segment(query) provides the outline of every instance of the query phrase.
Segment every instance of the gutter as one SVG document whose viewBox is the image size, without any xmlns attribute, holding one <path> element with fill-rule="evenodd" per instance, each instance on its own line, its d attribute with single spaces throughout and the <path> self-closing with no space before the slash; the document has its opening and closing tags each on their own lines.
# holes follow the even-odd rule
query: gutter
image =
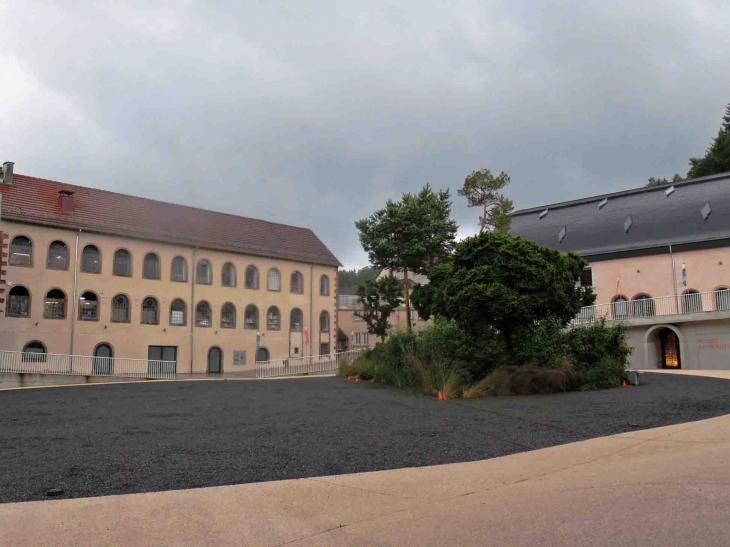
<svg viewBox="0 0 730 547">
<path fill-rule="evenodd" d="M 69 355 L 74 356 L 75 329 L 76 317 L 77 291 L 78 261 L 78 257 L 79 237 L 82 230 L 80 228 L 76 234 L 75 243 L 74 270 L 73 281 L 73 294 L 71 314 L 71 324 L 70 347 Z"/>
<path fill-rule="evenodd" d="M 193 374 L 193 362 L 194 340 L 195 305 L 195 284 L 196 280 L 195 277 L 197 268 L 195 262 L 198 246 L 194 246 L 192 255 L 191 272 L 190 281 L 191 279 L 191 298 L 189 322 L 190 324 L 190 341 L 189 345 L 190 349 L 190 373 Z"/>
<path fill-rule="evenodd" d="M 313 262 L 310 266 L 310 299 L 309 322 L 310 327 L 309 340 L 309 356 L 311 357 L 313 354 L 313 338 L 314 330 L 312 321 L 313 319 L 313 270 L 315 263 Z"/>
</svg>

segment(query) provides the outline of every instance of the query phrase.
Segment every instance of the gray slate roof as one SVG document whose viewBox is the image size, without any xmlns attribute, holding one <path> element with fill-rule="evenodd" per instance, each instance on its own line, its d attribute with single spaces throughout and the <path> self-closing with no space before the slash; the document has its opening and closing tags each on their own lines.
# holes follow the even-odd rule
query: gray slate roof
<svg viewBox="0 0 730 547">
<path fill-rule="evenodd" d="M 656 248 L 683 243 L 703 242 L 730 238 L 730 172 L 674 183 L 674 192 L 667 196 L 665 192 L 671 185 L 637 189 L 520 210 L 513 213 L 510 233 L 561 251 L 575 251 L 585 256 L 589 256 Z M 710 203 L 711 213 L 705 221 L 701 212 L 706 203 Z M 624 227 L 630 214 L 631 228 L 626 232 Z M 565 226 L 565 237 L 559 242 L 559 234 Z M 607 197 L 606 205 L 599 209 L 599 203 Z M 540 213 L 548 209 L 547 215 L 540 219 Z"/>
</svg>

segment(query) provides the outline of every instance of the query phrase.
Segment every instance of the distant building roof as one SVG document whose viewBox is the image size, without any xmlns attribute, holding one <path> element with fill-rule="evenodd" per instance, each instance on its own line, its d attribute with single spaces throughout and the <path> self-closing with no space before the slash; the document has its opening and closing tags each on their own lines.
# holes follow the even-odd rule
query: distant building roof
<svg viewBox="0 0 730 547">
<path fill-rule="evenodd" d="M 15 174 L 12 185 L 0 184 L 3 219 L 77 229 L 122 236 L 134 237 L 210 249 L 335 266 L 342 265 L 312 230 L 255 219 L 179 205 L 91 188 L 72 185 L 38 178 Z M 62 191 L 73 194 L 72 212 L 62 212 L 59 195 Z"/>
<path fill-rule="evenodd" d="M 357 294 L 356 292 L 357 290 L 357 286 L 351 286 L 347 287 L 342 287 L 338 289 L 338 295 L 347 296 L 353 296 Z"/>
<path fill-rule="evenodd" d="M 574 251 L 584 256 L 593 256 L 658 248 L 678 244 L 720 241 L 730 237 L 730 172 L 661 186 L 647 187 L 525 209 L 513 213 L 510 233 L 561 251 Z"/>
<path fill-rule="evenodd" d="M 409 286 L 413 286 L 416 284 L 422 284 L 424 285 L 429 283 L 428 277 L 425 275 L 409 272 L 408 274 Z M 384 269 L 380 273 L 377 278 L 382 278 L 382 277 L 390 275 L 391 270 Z M 398 279 L 403 280 L 403 271 L 394 271 L 393 275 Z"/>
</svg>

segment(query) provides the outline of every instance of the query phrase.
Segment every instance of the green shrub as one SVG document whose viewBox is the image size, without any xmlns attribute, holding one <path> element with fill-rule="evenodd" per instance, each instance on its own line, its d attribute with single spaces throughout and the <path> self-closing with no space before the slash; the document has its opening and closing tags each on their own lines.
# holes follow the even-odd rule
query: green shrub
<svg viewBox="0 0 730 547">
<path fill-rule="evenodd" d="M 625 363 L 615 357 L 607 355 L 603 357 L 597 365 L 576 370 L 572 375 L 570 379 L 570 385 L 571 389 L 583 391 L 587 390 L 606 389 L 621 386 L 625 378 L 625 372 L 626 368 Z"/>
<path fill-rule="evenodd" d="M 516 364 L 534 363 L 543 366 L 555 366 L 561 361 L 562 357 L 568 353 L 563 343 L 563 330 L 559 321 L 552 319 L 546 319 L 528 327 L 520 332 L 519 344 L 516 348 Z"/>
<path fill-rule="evenodd" d="M 379 363 L 394 370 L 401 370 L 405 365 L 405 356 L 415 350 L 416 344 L 416 333 L 405 331 L 395 331 L 387 337 L 385 341 L 379 343 L 372 351 L 370 357 Z"/>
<path fill-rule="evenodd" d="M 576 326 L 565 331 L 561 337 L 565 354 L 570 356 L 578 369 L 595 367 L 602 363 L 605 358 L 611 358 L 625 367 L 628 362 L 628 357 L 631 353 L 631 349 L 626 342 L 626 327 L 621 324 L 607 326 L 604 319 L 588 325 Z"/>
<path fill-rule="evenodd" d="M 496 369 L 480 382 L 465 389 L 463 394 L 465 398 L 481 397 L 489 395 L 520 395 L 556 393 L 568 390 L 571 384 L 570 380 L 574 370 L 573 365 L 566 361 L 554 367 L 543 367 L 532 364 L 517 366 L 503 366 Z"/>
</svg>

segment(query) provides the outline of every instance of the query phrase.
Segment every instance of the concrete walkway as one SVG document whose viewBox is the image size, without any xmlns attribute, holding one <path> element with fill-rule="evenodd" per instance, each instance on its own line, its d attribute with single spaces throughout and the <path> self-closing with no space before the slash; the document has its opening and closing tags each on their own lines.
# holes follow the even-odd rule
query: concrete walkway
<svg viewBox="0 0 730 547">
<path fill-rule="evenodd" d="M 594 546 L 727 546 L 730 540 L 730 415 L 708 420 L 602 438 L 477 462 L 349 475 L 168 492 L 0 505 L 0 546 L 157 546 L 382 546 Z"/>
</svg>

